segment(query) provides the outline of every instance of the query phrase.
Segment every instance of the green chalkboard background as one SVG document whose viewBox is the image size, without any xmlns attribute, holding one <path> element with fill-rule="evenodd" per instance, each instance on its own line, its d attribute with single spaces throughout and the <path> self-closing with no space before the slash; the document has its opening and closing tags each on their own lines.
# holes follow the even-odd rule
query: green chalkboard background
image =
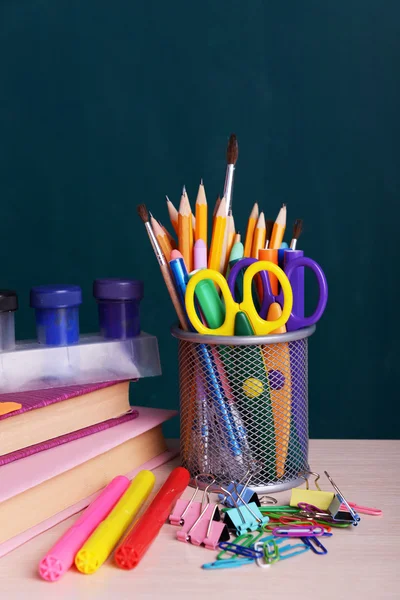
<svg viewBox="0 0 400 600">
<path fill-rule="evenodd" d="M 95 331 L 98 316 L 90 293 L 93 277 L 128 276 L 145 279 L 146 297 L 142 307 L 142 328 L 158 336 L 164 374 L 160 377 L 133 385 L 133 402 L 169 407 L 178 407 L 176 343 L 168 334 L 174 315 L 143 228 L 136 214 L 136 204 L 145 201 L 158 218 L 166 220 L 165 193 L 177 202 L 184 182 L 193 201 L 200 177 L 204 178 L 210 204 L 223 187 L 225 146 L 230 132 L 236 132 L 240 146 L 234 198 L 235 221 L 242 232 L 252 203 L 257 200 L 272 219 L 283 201 L 288 204 L 291 223 L 297 216 L 306 219 L 301 245 L 308 255 L 320 261 L 329 279 L 330 299 L 326 313 L 310 343 L 310 424 L 312 437 L 399 438 L 398 321 L 400 146 L 400 3 L 392 0 L 285 1 L 281 2 L 222 0 L 212 2 L 105 0 L 2 0 L 0 7 L 0 196 L 1 286 L 18 289 L 21 307 L 17 319 L 17 337 L 34 336 L 34 319 L 27 302 L 31 284 L 72 281 L 83 287 L 85 302 L 81 311 L 81 331 Z M 177 423 L 166 432 L 177 435 Z"/>
</svg>

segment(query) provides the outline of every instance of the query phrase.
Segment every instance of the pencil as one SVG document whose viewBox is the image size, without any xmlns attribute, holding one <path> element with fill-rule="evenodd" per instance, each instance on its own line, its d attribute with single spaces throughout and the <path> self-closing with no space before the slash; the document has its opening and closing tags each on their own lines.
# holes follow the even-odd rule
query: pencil
<svg viewBox="0 0 400 600">
<path fill-rule="evenodd" d="M 270 242 L 268 247 L 274 249 L 279 249 L 282 243 L 285 231 L 286 225 L 286 218 L 287 212 L 285 203 L 283 205 L 279 212 L 276 220 L 274 224 Z"/>
<path fill-rule="evenodd" d="M 188 197 L 184 187 L 181 199 L 178 216 L 178 244 L 179 250 L 182 254 L 189 273 L 192 270 L 193 260 L 193 234 L 192 215 Z"/>
<path fill-rule="evenodd" d="M 226 206 L 225 198 L 222 198 L 221 202 L 215 217 L 215 224 L 211 242 L 208 263 L 209 268 L 220 271 L 225 233 L 227 225 Z"/>
<path fill-rule="evenodd" d="M 158 222 L 165 233 L 170 242 L 172 249 L 176 249 L 177 248 L 177 244 L 175 239 L 170 233 L 166 227 L 159 221 Z"/>
<path fill-rule="evenodd" d="M 168 261 L 170 260 L 170 256 L 173 248 L 167 236 L 160 225 L 154 217 L 150 214 L 150 223 L 155 236 L 166 259 Z"/>
<path fill-rule="evenodd" d="M 178 234 L 178 211 L 168 197 L 166 195 L 168 214 L 169 212 L 169 217 L 173 228 L 177 236 Z"/>
<path fill-rule="evenodd" d="M 258 205 L 259 204 L 255 203 L 250 214 L 248 221 L 245 240 L 244 251 L 244 257 L 251 257 L 253 242 L 253 238 L 254 232 L 257 222 L 259 215 L 259 210 Z"/>
<path fill-rule="evenodd" d="M 182 196 L 186 195 L 188 199 L 189 208 L 190 208 L 192 224 L 192 229 L 194 233 L 196 225 L 196 220 L 194 215 L 192 212 L 189 199 L 187 193 L 185 185 L 184 184 L 182 192 Z M 181 196 L 181 201 L 182 199 L 182 197 Z"/>
<path fill-rule="evenodd" d="M 188 327 L 185 314 L 182 307 L 172 279 L 168 264 L 153 231 L 149 221 L 149 214 L 145 203 L 137 206 L 137 211 L 144 224 L 155 254 L 170 297 L 176 312 L 182 329 L 188 332 Z"/>
<path fill-rule="evenodd" d="M 207 203 L 203 181 L 201 180 L 196 201 L 195 210 L 196 215 L 195 232 L 195 241 L 203 240 L 207 247 L 207 226 L 208 210 Z"/>
<path fill-rule="evenodd" d="M 231 210 L 232 202 L 232 197 L 234 174 L 235 167 L 238 157 L 238 146 L 237 139 L 235 134 L 231 134 L 228 142 L 226 158 L 227 162 L 226 176 L 225 180 L 224 189 L 224 195 L 226 202 L 226 215 L 228 215 Z"/>
<path fill-rule="evenodd" d="M 266 232 L 264 212 L 261 212 L 258 219 L 254 233 L 253 240 L 251 255 L 254 258 L 258 259 L 259 250 L 264 248 L 265 244 Z"/>
</svg>

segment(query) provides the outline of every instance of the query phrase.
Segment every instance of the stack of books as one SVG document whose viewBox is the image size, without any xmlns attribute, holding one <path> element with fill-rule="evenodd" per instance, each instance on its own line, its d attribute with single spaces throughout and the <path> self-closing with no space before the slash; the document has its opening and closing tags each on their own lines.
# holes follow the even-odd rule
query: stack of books
<svg viewBox="0 0 400 600">
<path fill-rule="evenodd" d="M 162 423 L 174 416 L 177 412 L 164 410 L 129 406 L 129 382 L 110 382 L 80 386 L 74 386 L 0 395 L 0 556 L 86 507 L 115 475 L 123 474 L 132 477 L 142 468 L 153 469 L 172 458 L 177 452 L 168 450 L 162 432 Z"/>
</svg>

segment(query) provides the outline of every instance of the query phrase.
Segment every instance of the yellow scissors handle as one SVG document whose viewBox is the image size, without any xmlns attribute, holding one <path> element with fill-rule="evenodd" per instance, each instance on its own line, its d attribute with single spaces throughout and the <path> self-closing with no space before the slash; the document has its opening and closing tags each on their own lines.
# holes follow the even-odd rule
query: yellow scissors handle
<svg viewBox="0 0 400 600">
<path fill-rule="evenodd" d="M 190 279 L 186 288 L 185 301 L 186 310 L 190 321 L 195 330 L 204 335 L 219 335 L 234 336 L 235 319 L 236 313 L 240 310 L 238 305 L 232 297 L 226 280 L 220 272 L 210 269 L 202 269 L 193 275 Z M 197 284 L 203 280 L 211 280 L 220 288 L 225 305 L 225 320 L 219 327 L 212 329 L 205 326 L 200 320 L 195 309 L 194 296 Z M 212 306 L 207 308 L 212 311 Z"/>
<path fill-rule="evenodd" d="M 245 272 L 243 283 L 243 300 L 240 305 L 240 309 L 247 313 L 256 335 L 266 335 L 284 325 L 288 320 L 292 310 L 293 302 L 293 295 L 291 286 L 289 281 L 283 270 L 273 263 L 268 261 L 259 261 L 249 266 Z M 256 274 L 261 271 L 267 271 L 273 273 L 277 278 L 281 286 L 283 294 L 283 300 L 282 313 L 280 317 L 273 321 L 266 321 L 260 317 L 254 305 L 252 294 L 252 281 Z"/>
</svg>

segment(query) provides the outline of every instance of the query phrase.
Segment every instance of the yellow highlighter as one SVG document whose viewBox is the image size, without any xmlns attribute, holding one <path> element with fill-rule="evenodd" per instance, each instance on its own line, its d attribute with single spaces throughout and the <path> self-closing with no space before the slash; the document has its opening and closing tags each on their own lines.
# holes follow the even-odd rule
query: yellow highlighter
<svg viewBox="0 0 400 600">
<path fill-rule="evenodd" d="M 127 490 L 106 519 L 102 522 L 88 539 L 76 555 L 75 560 L 75 564 L 78 570 L 85 574 L 91 574 L 96 572 L 106 560 L 137 513 L 149 495 L 155 483 L 155 476 L 151 471 L 143 470 L 136 475 Z"/>
</svg>

